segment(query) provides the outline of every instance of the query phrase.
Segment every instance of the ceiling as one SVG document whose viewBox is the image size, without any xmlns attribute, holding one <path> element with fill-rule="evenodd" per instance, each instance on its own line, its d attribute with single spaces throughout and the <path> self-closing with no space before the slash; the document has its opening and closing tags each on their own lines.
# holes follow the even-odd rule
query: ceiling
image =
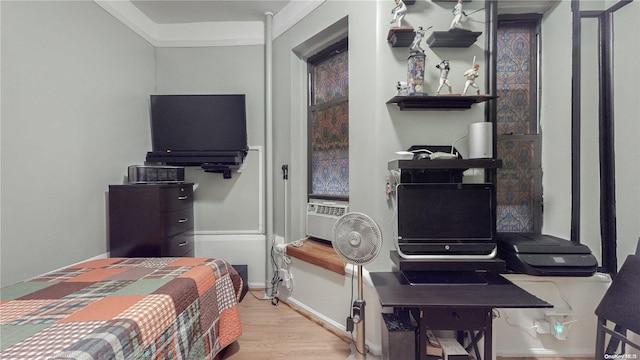
<svg viewBox="0 0 640 360">
<path fill-rule="evenodd" d="M 276 14 L 284 8 L 291 0 L 281 0 L 277 1 L 267 0 L 237 0 L 233 1 L 223 0 L 194 1 L 190 0 L 169 0 L 165 1 L 147 0 L 131 0 L 132 4 L 145 14 L 152 21 L 159 24 L 168 24 L 202 22 L 221 21 L 261 21 L 265 18 L 265 13 L 270 12 Z"/>
<path fill-rule="evenodd" d="M 345 0 L 92 0 L 99 5 L 156 47 L 228 46 L 264 44 L 264 33 L 266 14 L 273 13 L 272 35 L 275 39 L 326 1 L 347 1 Z M 498 0 L 498 13 L 544 13 L 555 7 L 561 0 Z M 392 0 L 369 0 L 390 2 Z"/>
<path fill-rule="evenodd" d="M 232 21 L 263 21 L 266 12 L 276 14 L 291 2 L 295 0 L 206 0 L 130 0 L 132 4 L 148 17 L 152 21 L 159 24 L 169 24 L 203 22 Z M 498 4 L 499 12 L 543 12 L 556 5 L 559 1 L 543 0 L 500 0 Z"/>
</svg>

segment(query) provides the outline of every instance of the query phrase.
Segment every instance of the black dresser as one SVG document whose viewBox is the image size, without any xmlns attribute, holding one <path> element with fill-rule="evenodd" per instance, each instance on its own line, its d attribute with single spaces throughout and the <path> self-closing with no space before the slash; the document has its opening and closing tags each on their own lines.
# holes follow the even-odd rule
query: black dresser
<svg viewBox="0 0 640 360">
<path fill-rule="evenodd" d="M 193 210 L 193 184 L 189 183 L 184 184 L 145 184 L 109 185 L 109 248 L 111 257 L 194 257 Z"/>
</svg>

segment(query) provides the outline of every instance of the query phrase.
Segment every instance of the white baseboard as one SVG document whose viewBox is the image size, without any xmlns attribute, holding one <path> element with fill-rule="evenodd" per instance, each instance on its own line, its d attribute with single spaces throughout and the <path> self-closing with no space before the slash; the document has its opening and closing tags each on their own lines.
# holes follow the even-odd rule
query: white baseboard
<svg viewBox="0 0 640 360">
<path fill-rule="evenodd" d="M 496 349 L 496 356 L 502 357 L 506 357 L 551 358 L 569 358 L 574 357 L 587 358 L 591 358 L 594 356 L 595 344 L 593 349 L 579 349 L 575 348 L 564 351 L 557 351 L 546 349 L 529 348 L 518 351 L 500 351 L 500 349 Z"/>
<path fill-rule="evenodd" d="M 353 335 L 351 333 L 346 331 L 346 327 L 344 325 L 337 322 L 332 319 L 327 317 L 321 313 L 318 312 L 292 297 L 288 297 L 286 301 L 290 303 L 309 314 L 324 324 L 331 327 L 335 330 L 347 337 L 351 337 Z M 371 354 L 379 356 L 382 353 L 381 344 L 373 344 L 369 342 L 366 342 L 366 346 L 368 347 L 368 350 Z"/>
</svg>

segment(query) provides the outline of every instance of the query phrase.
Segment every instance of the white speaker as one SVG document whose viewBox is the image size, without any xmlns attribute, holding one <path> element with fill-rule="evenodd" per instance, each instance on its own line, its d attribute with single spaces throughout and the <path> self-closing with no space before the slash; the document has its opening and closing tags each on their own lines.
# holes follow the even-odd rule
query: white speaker
<svg viewBox="0 0 640 360">
<path fill-rule="evenodd" d="M 493 124 L 490 122 L 476 122 L 478 123 L 473 123 L 468 126 L 469 154 L 469 158 L 472 159 L 493 158 Z"/>
</svg>

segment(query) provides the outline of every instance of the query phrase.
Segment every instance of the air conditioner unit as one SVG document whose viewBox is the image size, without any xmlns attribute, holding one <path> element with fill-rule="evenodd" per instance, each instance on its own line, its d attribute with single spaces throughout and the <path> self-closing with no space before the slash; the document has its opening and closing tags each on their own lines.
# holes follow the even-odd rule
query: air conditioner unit
<svg viewBox="0 0 640 360">
<path fill-rule="evenodd" d="M 348 212 L 348 205 L 313 203 L 308 203 L 307 207 L 306 230 L 307 236 L 328 241 L 332 241 L 333 235 L 333 227 L 336 221 L 343 215 Z"/>
</svg>

